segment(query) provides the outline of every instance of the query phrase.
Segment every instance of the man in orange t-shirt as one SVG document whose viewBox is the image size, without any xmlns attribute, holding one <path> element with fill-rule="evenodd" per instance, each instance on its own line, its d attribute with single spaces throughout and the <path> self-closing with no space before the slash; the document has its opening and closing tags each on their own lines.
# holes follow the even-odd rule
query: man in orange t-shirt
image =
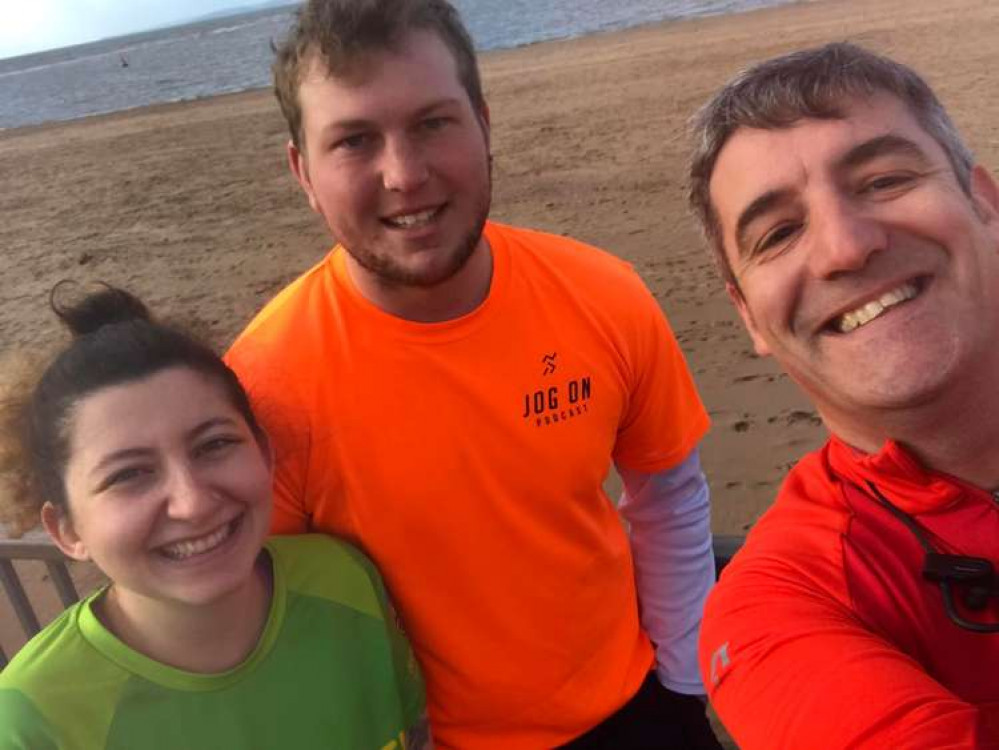
<svg viewBox="0 0 999 750">
<path fill-rule="evenodd" d="M 568 239 L 487 222 L 490 203 L 489 113 L 483 100 L 472 45 L 454 10 L 443 0 L 314 0 L 303 8 L 275 63 L 276 91 L 290 126 L 289 162 L 307 197 L 339 242 L 326 258 L 278 295 L 246 329 L 229 354 L 273 440 L 276 459 L 276 532 L 320 530 L 347 538 L 365 550 L 381 569 L 426 678 L 431 726 L 437 746 L 457 748 L 718 748 L 705 717 L 695 646 L 703 600 L 714 579 L 706 488 L 696 449 L 709 423 L 677 345 L 656 302 L 630 267 L 605 253 Z M 601 485 L 613 461 L 624 478 L 630 537 Z"/>
<path fill-rule="evenodd" d="M 824 447 L 799 461 L 708 600 L 701 638 L 701 662 L 712 703 L 739 746 L 747 750 L 837 749 L 980 750 L 999 748 L 999 540 L 999 184 L 973 157 L 929 85 L 908 66 L 842 42 L 767 60 L 736 77 L 707 104 L 696 121 L 697 144 L 691 170 L 691 198 L 726 277 L 727 287 L 760 356 L 772 354 L 814 403 L 833 436 Z"/>
</svg>

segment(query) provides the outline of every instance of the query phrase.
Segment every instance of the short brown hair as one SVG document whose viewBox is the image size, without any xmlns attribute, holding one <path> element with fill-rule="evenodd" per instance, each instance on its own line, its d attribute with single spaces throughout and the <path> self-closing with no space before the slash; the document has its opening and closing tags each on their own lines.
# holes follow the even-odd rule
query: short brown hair
<svg viewBox="0 0 999 750">
<path fill-rule="evenodd" d="M 843 107 L 845 100 L 855 97 L 869 97 L 879 92 L 887 93 L 901 100 L 924 130 L 942 147 L 962 188 L 969 194 L 973 157 L 944 108 L 924 79 L 909 67 L 850 43 L 833 43 L 767 60 L 738 74 L 705 104 L 692 119 L 693 151 L 689 166 L 689 205 L 700 223 L 724 279 L 739 288 L 726 256 L 717 215 L 711 202 L 710 182 L 719 153 L 727 141 L 739 128 L 774 129 L 788 128 L 804 118 L 835 119 L 844 117 Z"/>
<path fill-rule="evenodd" d="M 455 8 L 445 0 L 308 0 L 296 12 L 296 20 L 285 40 L 274 49 L 276 56 L 272 66 L 275 92 L 295 146 L 302 149 L 302 113 L 298 97 L 299 87 L 310 66 L 318 60 L 331 76 L 345 74 L 369 52 L 395 49 L 409 32 L 420 30 L 434 32 L 446 44 L 455 58 L 459 78 L 474 108 L 479 111 L 485 106 L 474 45 Z"/>
</svg>

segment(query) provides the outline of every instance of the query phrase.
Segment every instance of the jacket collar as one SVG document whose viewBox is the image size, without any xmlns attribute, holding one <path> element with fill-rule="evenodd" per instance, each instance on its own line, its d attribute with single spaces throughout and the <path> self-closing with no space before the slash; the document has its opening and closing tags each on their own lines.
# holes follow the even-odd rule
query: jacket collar
<svg viewBox="0 0 999 750">
<path fill-rule="evenodd" d="M 834 473 L 868 491 L 867 483 L 871 482 L 898 507 L 912 515 L 943 509 L 968 493 L 979 494 L 985 499 L 991 499 L 990 493 L 949 475 L 931 471 L 923 467 L 915 457 L 894 441 L 888 440 L 877 453 L 869 454 L 852 447 L 833 435 L 825 448 L 829 465 Z"/>
</svg>

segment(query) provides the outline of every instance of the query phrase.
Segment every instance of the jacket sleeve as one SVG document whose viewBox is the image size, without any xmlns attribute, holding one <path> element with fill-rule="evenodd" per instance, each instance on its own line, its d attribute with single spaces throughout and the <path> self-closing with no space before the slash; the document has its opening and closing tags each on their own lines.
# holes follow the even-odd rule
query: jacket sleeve
<svg viewBox="0 0 999 750">
<path fill-rule="evenodd" d="M 999 748 L 999 742 L 984 728 L 980 709 L 957 698 L 925 672 L 916 661 L 864 626 L 846 604 L 822 585 L 825 560 L 817 559 L 815 577 L 777 559 L 746 548 L 737 556 L 708 600 L 699 647 L 701 669 L 713 707 L 739 746 L 745 750 L 789 750 L 835 748 L 930 750 L 978 750 Z"/>
<path fill-rule="evenodd" d="M 650 474 L 619 467 L 625 490 L 619 509 L 629 524 L 642 623 L 656 647 L 658 676 L 662 684 L 670 690 L 689 695 L 704 695 L 704 689 L 697 668 L 697 639 L 705 597 L 713 584 L 715 575 L 709 512 L 708 490 L 696 448 L 687 458 L 673 468 Z"/>
</svg>

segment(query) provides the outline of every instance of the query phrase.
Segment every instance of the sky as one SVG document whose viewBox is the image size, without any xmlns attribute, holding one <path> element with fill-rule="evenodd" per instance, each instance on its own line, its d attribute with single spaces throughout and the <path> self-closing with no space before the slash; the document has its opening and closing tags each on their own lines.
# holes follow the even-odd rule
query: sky
<svg viewBox="0 0 999 750">
<path fill-rule="evenodd" d="M 62 47 L 181 22 L 217 11 L 245 5 L 255 5 L 257 0 L 0 0 L 0 59 L 58 47 Z"/>
</svg>

